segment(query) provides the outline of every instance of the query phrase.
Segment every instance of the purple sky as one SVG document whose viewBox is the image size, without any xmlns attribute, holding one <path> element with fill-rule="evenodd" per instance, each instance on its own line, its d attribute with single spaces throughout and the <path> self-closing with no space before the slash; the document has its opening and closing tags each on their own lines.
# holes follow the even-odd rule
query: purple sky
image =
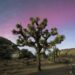
<svg viewBox="0 0 75 75">
<path fill-rule="evenodd" d="M 59 32 L 62 34 L 64 34 L 66 38 L 65 39 L 62 43 L 62 44 L 57 47 L 62 48 L 75 48 L 75 0 L 0 0 L 0 36 L 2 36 L 9 39 L 10 40 L 14 42 L 15 42 L 15 40 L 16 36 L 12 35 L 12 32 L 11 32 L 14 27 L 15 29 L 15 25 L 18 23 L 20 23 L 24 25 L 25 27 L 26 25 L 29 21 L 30 16 L 31 17 L 34 17 L 39 16 L 41 19 L 46 18 L 48 19 L 48 27 L 47 27 L 48 29 L 52 27 L 57 27 Z"/>
</svg>

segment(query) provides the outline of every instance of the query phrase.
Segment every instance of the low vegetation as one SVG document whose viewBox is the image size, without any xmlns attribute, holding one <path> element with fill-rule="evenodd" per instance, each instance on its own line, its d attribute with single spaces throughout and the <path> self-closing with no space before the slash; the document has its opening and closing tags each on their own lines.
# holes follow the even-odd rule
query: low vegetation
<svg viewBox="0 0 75 75">
<path fill-rule="evenodd" d="M 58 64 L 52 63 L 47 60 L 43 60 L 41 61 L 42 63 L 42 71 L 40 72 L 37 71 L 36 65 L 36 61 L 23 59 L 16 59 L 14 60 L 0 60 L 0 74 L 3 75 L 71 75 L 69 72 L 71 68 L 70 69 L 70 65 L 69 67 L 67 63 L 67 65 L 65 64 Z M 74 65 L 73 64 L 73 69 L 75 69 Z"/>
</svg>

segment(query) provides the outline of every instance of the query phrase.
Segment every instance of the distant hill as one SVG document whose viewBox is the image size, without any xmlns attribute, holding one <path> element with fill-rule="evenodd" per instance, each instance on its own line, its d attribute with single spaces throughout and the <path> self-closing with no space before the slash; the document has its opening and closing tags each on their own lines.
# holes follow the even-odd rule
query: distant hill
<svg viewBox="0 0 75 75">
<path fill-rule="evenodd" d="M 9 40 L 3 37 L 0 37 L 0 58 L 7 58 L 12 54 L 17 53 L 15 52 L 19 52 L 19 48 L 16 47 L 14 43 L 13 43 Z"/>
<path fill-rule="evenodd" d="M 10 44 L 13 43 L 9 40 L 3 37 L 0 37 L 0 42 L 1 46 L 3 44 Z"/>
<path fill-rule="evenodd" d="M 60 53 L 62 54 L 66 54 L 67 52 L 68 55 L 72 55 L 75 56 L 75 48 L 72 48 L 68 49 L 62 49 Z"/>
</svg>

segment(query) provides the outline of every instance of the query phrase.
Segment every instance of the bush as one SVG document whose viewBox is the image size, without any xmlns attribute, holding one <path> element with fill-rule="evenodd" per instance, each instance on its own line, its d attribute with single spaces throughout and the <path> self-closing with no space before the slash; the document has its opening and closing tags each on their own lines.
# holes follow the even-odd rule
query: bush
<svg viewBox="0 0 75 75">
<path fill-rule="evenodd" d="M 64 59 L 64 62 L 62 63 L 69 64 L 70 62 L 70 60 L 68 59 Z"/>
</svg>

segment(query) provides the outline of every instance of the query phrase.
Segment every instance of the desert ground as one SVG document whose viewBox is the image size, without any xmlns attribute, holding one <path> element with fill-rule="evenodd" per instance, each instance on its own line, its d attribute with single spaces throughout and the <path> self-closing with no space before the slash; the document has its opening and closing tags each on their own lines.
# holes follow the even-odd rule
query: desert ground
<svg viewBox="0 0 75 75">
<path fill-rule="evenodd" d="M 0 60 L 0 75 L 71 75 L 75 75 L 74 69 L 75 71 L 74 63 L 73 65 L 72 69 L 73 67 L 73 74 L 72 74 L 71 70 L 71 66 L 68 64 L 58 64 L 50 63 L 47 61 L 43 61 L 42 64 L 42 70 L 43 71 L 39 72 L 37 70 L 36 62 L 33 62 L 29 61 L 29 63 L 23 59 L 17 60 L 19 59 L 15 60 Z"/>
</svg>

